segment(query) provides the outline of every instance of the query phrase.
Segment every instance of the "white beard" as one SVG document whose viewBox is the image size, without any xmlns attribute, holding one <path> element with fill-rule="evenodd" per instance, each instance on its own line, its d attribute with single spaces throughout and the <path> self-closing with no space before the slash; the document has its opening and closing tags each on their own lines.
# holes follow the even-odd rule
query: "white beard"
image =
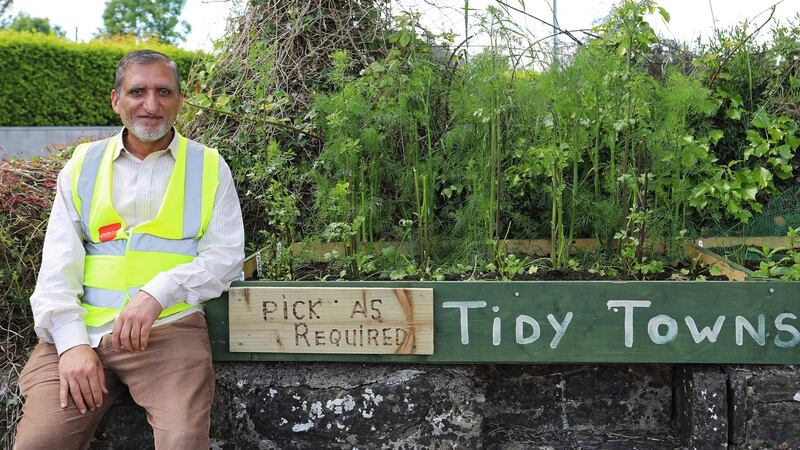
<svg viewBox="0 0 800 450">
<path fill-rule="evenodd" d="M 135 121 L 127 129 L 142 142 L 153 142 L 157 141 L 165 136 L 171 127 L 164 121 L 159 125 L 151 130 Z"/>
</svg>

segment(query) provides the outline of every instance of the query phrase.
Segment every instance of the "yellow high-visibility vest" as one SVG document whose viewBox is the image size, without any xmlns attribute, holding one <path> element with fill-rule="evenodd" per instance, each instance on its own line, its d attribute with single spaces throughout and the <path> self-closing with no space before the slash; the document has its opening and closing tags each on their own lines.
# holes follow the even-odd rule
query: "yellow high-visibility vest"
<svg viewBox="0 0 800 450">
<path fill-rule="evenodd" d="M 70 172 L 73 202 L 80 217 L 86 252 L 81 306 L 87 310 L 84 320 L 87 326 L 96 327 L 111 322 L 138 290 L 160 273 L 193 260 L 197 255 L 198 239 L 203 235 L 211 217 L 218 183 L 219 155 L 215 149 L 205 147 L 176 133 L 179 141 L 175 164 L 157 215 L 152 220 L 138 225 L 126 232 L 127 226 L 112 204 L 112 166 L 114 153 L 121 138 L 116 136 L 103 140 L 78 146 L 72 157 Z M 163 310 L 159 317 L 165 317 L 190 308 L 189 304 L 182 301 Z"/>
</svg>

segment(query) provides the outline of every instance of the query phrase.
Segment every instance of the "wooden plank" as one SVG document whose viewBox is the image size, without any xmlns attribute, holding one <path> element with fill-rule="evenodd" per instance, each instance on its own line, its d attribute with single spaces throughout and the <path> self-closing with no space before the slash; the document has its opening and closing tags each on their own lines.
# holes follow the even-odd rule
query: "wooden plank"
<svg viewBox="0 0 800 450">
<path fill-rule="evenodd" d="M 761 246 L 766 245 L 771 248 L 788 247 L 790 243 L 789 238 L 785 236 L 769 236 L 763 237 L 751 236 L 749 237 L 709 237 L 696 239 L 693 244 L 708 249 L 746 245 Z M 548 256 L 550 249 L 550 239 L 532 239 L 530 240 L 508 240 L 499 242 L 500 248 L 508 252 L 536 256 Z M 330 243 L 301 243 L 291 244 L 291 251 L 294 256 L 314 261 L 323 261 L 325 254 L 335 250 L 343 253 L 345 248 L 343 243 L 336 242 Z M 407 254 L 410 250 L 408 243 L 403 243 L 392 241 L 384 242 L 367 242 L 362 244 L 364 250 L 376 253 L 387 247 L 393 246 L 398 248 L 401 253 Z M 579 238 L 572 241 L 571 250 L 594 250 L 600 248 L 599 242 L 592 238 Z M 256 271 L 256 254 L 268 250 L 262 249 L 246 258 L 244 265 L 245 279 L 249 280 L 255 277 Z M 660 249 L 666 248 L 664 243 L 656 243 L 653 248 Z"/>
<path fill-rule="evenodd" d="M 549 255 L 550 251 L 550 240 L 542 239 L 536 240 L 515 240 L 501 241 L 499 244 L 501 249 L 509 253 L 521 254 L 539 256 Z"/>
<path fill-rule="evenodd" d="M 326 252 L 338 251 L 343 254 L 345 251 L 345 246 L 342 242 L 319 243 L 309 243 L 301 242 L 292 244 L 291 249 L 293 256 L 313 261 L 324 261 Z M 392 247 L 396 247 L 400 253 L 408 254 L 410 250 L 408 243 L 402 243 L 394 241 L 381 241 L 379 242 L 365 242 L 361 244 L 361 250 L 371 253 L 378 253 L 385 248 Z"/>
<path fill-rule="evenodd" d="M 772 249 L 780 247 L 787 248 L 791 245 L 788 236 L 746 236 L 744 237 L 708 237 L 696 239 L 695 242 L 698 246 L 708 249 L 713 248 L 721 248 L 745 245 L 759 247 L 766 245 Z M 800 244 L 800 240 L 797 240 L 796 244 Z"/>
<path fill-rule="evenodd" d="M 244 280 L 251 280 L 256 278 L 257 272 L 257 260 L 265 249 L 261 249 L 246 258 L 243 263 L 243 269 L 242 269 Z"/>
<path fill-rule="evenodd" d="M 213 301 L 207 308 L 215 360 L 384 362 L 455 363 L 693 363 L 734 364 L 799 364 L 800 357 L 800 283 L 769 280 L 737 282 L 399 282 L 254 282 L 234 283 L 239 287 L 376 288 L 433 289 L 433 315 L 435 350 L 432 355 L 237 353 L 229 351 L 226 301 Z M 522 332 L 517 333 L 518 322 Z"/>
<path fill-rule="evenodd" d="M 550 251 L 550 240 L 544 239 L 535 239 L 531 240 L 507 240 L 498 242 L 499 247 L 506 252 L 536 256 L 548 256 Z M 315 261 L 324 261 L 326 253 L 333 251 L 345 252 L 344 243 L 335 242 L 331 243 L 296 243 L 291 246 L 292 255 Z M 409 244 L 392 241 L 384 242 L 368 242 L 362 243 L 362 249 L 369 252 L 376 253 L 387 247 L 396 247 L 402 254 L 408 254 L 410 250 Z M 600 247 L 599 241 L 591 238 L 583 238 L 572 241 L 571 251 L 582 250 L 593 250 Z"/>
<path fill-rule="evenodd" d="M 236 287 L 229 291 L 230 352 L 320 353 L 362 353 L 367 354 L 428 355 L 433 353 L 433 289 L 396 288 L 346 288 L 294 287 Z"/>
<path fill-rule="evenodd" d="M 724 275 L 730 280 L 735 281 L 743 281 L 749 278 L 752 274 L 752 272 L 736 264 L 709 250 L 690 243 L 686 248 L 686 252 L 689 257 L 697 258 L 705 264 L 719 268 Z"/>
</svg>

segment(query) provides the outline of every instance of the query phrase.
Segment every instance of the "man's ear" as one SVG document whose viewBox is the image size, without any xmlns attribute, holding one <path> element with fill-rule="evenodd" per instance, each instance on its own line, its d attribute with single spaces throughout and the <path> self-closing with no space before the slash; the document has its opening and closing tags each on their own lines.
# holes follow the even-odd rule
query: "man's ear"
<svg viewBox="0 0 800 450">
<path fill-rule="evenodd" d="M 178 95 L 179 99 L 178 97 L 179 102 L 178 113 L 181 113 L 182 111 L 183 106 L 184 102 L 184 97 L 182 92 L 179 92 Z"/>
<path fill-rule="evenodd" d="M 117 90 L 112 90 L 111 93 L 111 105 L 114 111 L 118 113 L 119 113 L 118 109 L 118 105 L 119 97 L 116 91 Z"/>
</svg>

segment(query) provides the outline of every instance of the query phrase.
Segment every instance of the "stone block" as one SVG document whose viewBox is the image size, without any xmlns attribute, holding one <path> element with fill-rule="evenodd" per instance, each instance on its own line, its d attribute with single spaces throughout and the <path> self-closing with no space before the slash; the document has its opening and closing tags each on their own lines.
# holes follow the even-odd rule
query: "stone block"
<svg viewBox="0 0 800 450">
<path fill-rule="evenodd" d="M 676 407 L 676 415 L 683 443 L 691 450 L 723 449 L 728 447 L 728 428 L 727 375 L 717 366 L 692 366 L 684 365 L 677 367 L 675 403 Z"/>
<path fill-rule="evenodd" d="M 509 365 L 489 367 L 483 370 L 486 379 L 487 403 L 484 431 L 486 448 L 508 450 L 520 448 L 625 448 L 674 449 L 678 444 L 671 418 L 672 406 L 672 369 L 668 366 L 628 366 L 612 365 L 598 366 L 576 365 Z"/>
<path fill-rule="evenodd" d="M 404 449 L 480 448 L 481 444 L 481 429 L 485 396 L 481 386 L 476 383 L 473 366 L 436 366 L 285 363 L 217 363 L 217 386 L 212 413 L 212 448 L 221 449 L 259 448 L 268 449 L 342 449 L 382 447 Z M 142 411 L 127 399 L 114 406 L 102 424 L 92 449 L 131 448 L 152 448 L 152 437 Z"/>
<path fill-rule="evenodd" d="M 732 442 L 740 449 L 800 449 L 800 369 L 796 366 L 743 366 L 730 369 L 728 374 L 731 388 L 730 397 L 734 406 L 732 410 L 734 431 Z"/>
</svg>

